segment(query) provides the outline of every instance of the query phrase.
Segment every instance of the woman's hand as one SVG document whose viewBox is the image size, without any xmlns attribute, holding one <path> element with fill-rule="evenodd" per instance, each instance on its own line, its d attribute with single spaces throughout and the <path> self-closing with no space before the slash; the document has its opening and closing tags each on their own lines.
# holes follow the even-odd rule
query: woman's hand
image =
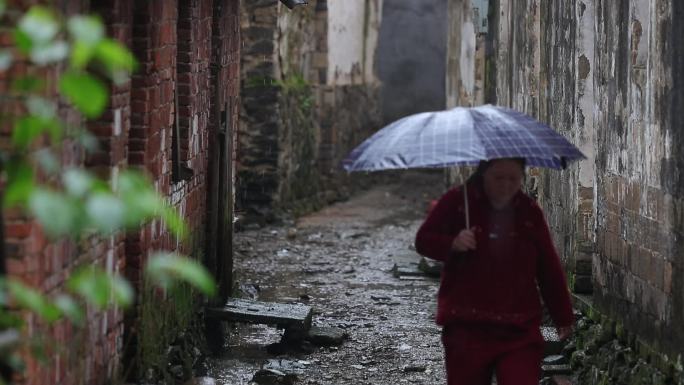
<svg viewBox="0 0 684 385">
<path fill-rule="evenodd" d="M 457 252 L 465 252 L 469 250 L 476 250 L 476 242 L 475 235 L 472 229 L 463 229 L 452 242 L 451 249 Z"/>
<path fill-rule="evenodd" d="M 557 332 L 558 336 L 561 341 L 565 340 L 570 337 L 573 331 L 573 327 L 571 326 L 566 326 L 564 327 L 559 327 L 557 328 Z"/>
</svg>

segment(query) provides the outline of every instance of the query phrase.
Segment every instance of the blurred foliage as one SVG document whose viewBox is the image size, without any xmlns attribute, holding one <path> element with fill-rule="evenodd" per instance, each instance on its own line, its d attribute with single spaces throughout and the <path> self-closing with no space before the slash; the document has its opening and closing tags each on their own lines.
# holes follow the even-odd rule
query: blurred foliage
<svg viewBox="0 0 684 385">
<path fill-rule="evenodd" d="M 126 83 L 138 65 L 130 51 L 118 41 L 107 37 L 102 21 L 97 16 L 79 15 L 64 17 L 48 7 L 35 5 L 24 12 L 8 12 L 6 0 L 0 0 L 0 18 L 5 25 L 13 25 L 11 32 L 14 45 L 0 48 L 0 72 L 10 71 L 15 63 L 30 63 L 32 68 L 63 69 L 55 90 L 47 90 L 45 80 L 33 70 L 19 76 L 13 71 L 10 93 L 1 96 L 3 100 L 21 104 L 23 113 L 13 116 L 3 116 L 0 124 L 12 126 L 11 145 L 0 150 L 0 165 L 4 180 L 3 208 L 21 208 L 40 224 L 47 235 L 54 241 L 65 238 L 77 240 L 92 236 L 109 236 L 125 230 L 137 228 L 154 219 L 163 220 L 172 234 L 181 240 L 188 234 L 185 223 L 172 206 L 157 192 L 149 179 L 137 170 L 122 170 L 109 180 L 104 180 L 80 165 L 64 165 L 60 158 L 61 143 L 66 140 L 79 144 L 87 151 L 97 150 L 97 141 L 85 127 L 69 127 L 59 118 L 57 98 L 44 96 L 51 91 L 55 91 L 86 119 L 95 119 L 105 111 L 109 104 L 109 84 Z M 68 278 L 64 292 L 48 298 L 41 291 L 13 278 L 0 278 L 0 328 L 22 327 L 22 320 L 14 309 L 31 312 L 48 324 L 66 318 L 75 325 L 83 325 L 86 305 L 101 309 L 113 306 L 128 306 L 134 302 L 134 293 L 131 284 L 115 272 L 88 265 L 76 269 Z M 175 281 L 185 282 L 208 295 L 215 294 L 215 285 L 210 274 L 198 263 L 188 258 L 172 253 L 159 252 L 150 258 L 147 270 L 152 283 L 168 289 Z"/>
</svg>

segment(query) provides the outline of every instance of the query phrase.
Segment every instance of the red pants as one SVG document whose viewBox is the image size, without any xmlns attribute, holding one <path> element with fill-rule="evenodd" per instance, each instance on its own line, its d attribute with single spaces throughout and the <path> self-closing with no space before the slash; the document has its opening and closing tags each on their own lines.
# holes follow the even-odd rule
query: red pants
<svg viewBox="0 0 684 385">
<path fill-rule="evenodd" d="M 540 368 L 544 347 L 544 343 L 538 328 L 527 331 L 515 330 L 504 330 L 499 327 L 479 327 L 456 325 L 450 325 L 444 329 L 442 337 L 445 351 L 445 362 L 448 385 L 490 385 L 493 374 L 496 375 L 498 385 L 538 385 L 540 376 Z"/>
</svg>

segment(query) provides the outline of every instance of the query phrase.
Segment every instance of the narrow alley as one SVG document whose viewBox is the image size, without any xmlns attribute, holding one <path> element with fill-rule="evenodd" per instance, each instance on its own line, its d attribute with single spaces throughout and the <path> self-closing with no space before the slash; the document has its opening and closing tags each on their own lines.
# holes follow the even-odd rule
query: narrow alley
<svg viewBox="0 0 684 385">
<path fill-rule="evenodd" d="M 377 186 L 350 199 L 301 218 L 290 225 L 265 227 L 236 233 L 235 268 L 239 296 L 266 301 L 307 304 L 313 308 L 313 327 L 339 327 L 347 336 L 340 346 L 313 348 L 311 354 L 292 352 L 269 354 L 268 346 L 280 341 L 282 331 L 268 325 L 234 324 L 226 339 L 225 354 L 212 360 L 210 374 L 223 384 L 247 384 L 262 367 L 297 373 L 299 384 L 368 384 L 439 383 L 443 381 L 443 362 L 439 328 L 434 322 L 438 279 L 424 276 L 401 279 L 394 276 L 392 271 L 395 264 L 402 265 L 418 262 L 417 254 L 411 250 L 416 229 L 424 215 L 428 202 L 443 191 L 444 184 L 442 172 L 427 173 L 406 172 L 397 174 L 395 183 Z M 287 363 L 278 366 L 280 359 Z"/>
</svg>

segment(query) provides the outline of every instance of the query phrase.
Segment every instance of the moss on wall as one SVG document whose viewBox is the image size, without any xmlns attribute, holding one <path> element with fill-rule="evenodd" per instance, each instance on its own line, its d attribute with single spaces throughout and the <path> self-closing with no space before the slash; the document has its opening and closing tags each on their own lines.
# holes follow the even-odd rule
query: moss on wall
<svg viewBox="0 0 684 385">
<path fill-rule="evenodd" d="M 295 211 L 295 215 L 316 209 L 321 203 L 316 199 L 317 193 L 321 190 L 319 171 L 317 167 L 319 135 L 320 135 L 313 108 L 315 101 L 311 87 L 301 75 L 293 75 L 285 78 L 280 84 L 281 88 L 280 111 L 282 115 L 283 132 L 281 134 L 281 140 L 287 152 L 283 154 L 285 176 L 280 195 L 280 207 L 289 207 Z M 310 202 L 309 207 L 300 207 L 304 201 Z"/>
<path fill-rule="evenodd" d="M 159 382 L 168 384 L 182 383 L 193 377 L 195 367 L 207 351 L 200 308 L 204 302 L 199 293 L 187 284 L 179 283 L 166 290 L 152 285 L 146 281 L 139 294 L 139 310 L 134 327 L 134 340 L 125 342 L 134 348 L 133 365 L 129 366 L 126 378 L 151 382 Z"/>
<path fill-rule="evenodd" d="M 573 337 L 566 347 L 564 353 L 571 357 L 570 361 L 580 384 L 614 384 L 637 385 L 684 385 L 684 373 L 681 356 L 672 358 L 658 352 L 657 348 L 642 340 L 634 333 L 626 329 L 625 325 L 601 313 L 589 303 L 582 301 L 576 301 L 584 314 L 577 322 L 577 327 Z"/>
</svg>

